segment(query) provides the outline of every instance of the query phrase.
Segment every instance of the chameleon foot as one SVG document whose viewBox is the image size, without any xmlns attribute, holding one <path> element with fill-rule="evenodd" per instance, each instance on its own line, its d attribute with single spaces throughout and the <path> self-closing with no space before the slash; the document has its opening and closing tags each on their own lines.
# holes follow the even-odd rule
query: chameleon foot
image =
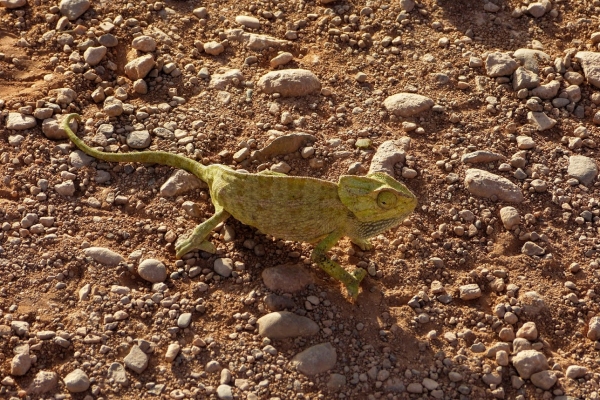
<svg viewBox="0 0 600 400">
<path fill-rule="evenodd" d="M 184 255 L 194 250 L 199 250 L 207 252 L 212 254 L 216 253 L 216 248 L 211 242 L 207 241 L 203 241 L 199 243 L 195 243 L 190 237 L 177 244 L 175 248 L 176 250 L 176 257 L 180 258 Z"/>
<path fill-rule="evenodd" d="M 353 239 L 352 242 L 353 243 L 359 247 L 360 247 L 362 251 L 369 251 L 373 249 L 374 247 L 368 240 L 360 239 Z"/>
<path fill-rule="evenodd" d="M 347 282 L 345 285 L 348 292 L 351 297 L 355 300 L 357 299 L 359 291 L 359 287 L 362 280 L 366 275 L 366 271 L 361 268 L 356 268 L 351 274 L 355 279 L 351 282 Z"/>
</svg>

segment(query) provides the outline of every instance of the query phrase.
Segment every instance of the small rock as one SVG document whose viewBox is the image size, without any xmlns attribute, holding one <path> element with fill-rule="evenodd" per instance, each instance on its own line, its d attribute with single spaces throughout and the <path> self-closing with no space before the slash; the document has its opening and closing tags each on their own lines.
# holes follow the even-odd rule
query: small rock
<svg viewBox="0 0 600 400">
<path fill-rule="evenodd" d="M 548 100 L 554 98 L 557 94 L 560 87 L 560 82 L 554 79 L 553 81 L 535 88 L 531 90 L 532 95 L 540 98 L 543 100 Z"/>
<path fill-rule="evenodd" d="M 219 258 L 215 260 L 214 265 L 213 267 L 216 273 L 224 277 L 229 277 L 234 269 L 233 260 L 229 258 Z"/>
<path fill-rule="evenodd" d="M 595 316 L 590 319 L 588 326 L 587 338 L 591 340 L 594 341 L 600 340 L 600 316 Z"/>
<path fill-rule="evenodd" d="M 91 257 L 97 262 L 104 265 L 109 266 L 114 266 L 118 265 L 122 261 L 125 259 L 119 254 L 109 249 L 102 247 L 90 247 L 82 250 L 87 257 Z"/>
<path fill-rule="evenodd" d="M 132 47 L 137 50 L 145 52 L 151 52 L 155 50 L 156 48 L 156 43 L 155 39 L 151 37 L 146 35 L 135 37 L 132 42 Z"/>
<path fill-rule="evenodd" d="M 113 362 L 108 369 L 107 378 L 113 380 L 116 384 L 124 385 L 128 384 L 128 379 L 127 374 L 123 365 L 117 362 Z"/>
<path fill-rule="evenodd" d="M 68 374 L 64 379 L 65 385 L 68 390 L 73 393 L 78 393 L 86 391 L 90 386 L 90 379 L 84 371 L 80 369 L 76 369 Z"/>
<path fill-rule="evenodd" d="M 521 252 L 526 255 L 531 256 L 539 256 L 544 254 L 545 250 L 541 247 L 533 242 L 529 241 L 527 241 L 522 247 Z"/>
<path fill-rule="evenodd" d="M 240 16 L 236 16 L 235 21 L 239 24 L 252 29 L 259 29 L 260 27 L 260 21 L 256 18 L 251 16 L 239 15 Z"/>
<path fill-rule="evenodd" d="M 310 376 L 325 372 L 334 367 L 337 361 L 337 354 L 335 348 L 328 342 L 313 346 L 295 355 L 291 361 L 291 364 L 295 366 L 297 370 L 305 375 Z"/>
<path fill-rule="evenodd" d="M 122 100 L 117 99 L 113 96 L 108 96 L 104 101 L 103 108 L 103 112 L 109 117 L 113 117 L 120 116 L 124 112 L 124 108 Z"/>
<path fill-rule="evenodd" d="M 583 377 L 588 373 L 588 369 L 584 366 L 570 365 L 571 366 L 567 367 L 566 374 L 567 377 L 573 379 L 577 379 Z"/>
<path fill-rule="evenodd" d="M 531 149 L 535 147 L 535 143 L 531 137 L 527 136 L 518 136 L 517 138 L 517 142 L 518 148 L 522 150 L 526 150 Z"/>
<path fill-rule="evenodd" d="M 15 355 L 11 361 L 10 366 L 10 374 L 14 376 L 22 376 L 26 374 L 30 368 L 32 363 L 31 357 L 28 352 L 26 353 L 20 353 Z"/>
<path fill-rule="evenodd" d="M 37 121 L 33 115 L 26 115 L 19 113 L 9 113 L 6 119 L 5 123 L 6 129 L 19 130 L 24 130 L 32 128 L 37 126 Z"/>
<path fill-rule="evenodd" d="M 165 265 L 161 261 L 154 259 L 146 259 L 139 264 L 138 269 L 138 273 L 141 278 L 149 282 L 154 283 L 158 283 L 162 282 L 166 279 L 167 275 L 167 271 Z"/>
<path fill-rule="evenodd" d="M 515 227 L 520 224 L 520 215 L 517 209 L 508 205 L 507 207 L 503 207 L 500 211 L 500 217 L 505 228 L 509 230 L 513 229 Z"/>
<path fill-rule="evenodd" d="M 547 371 L 542 371 L 532 374 L 530 378 L 533 384 L 537 387 L 544 390 L 548 390 L 556 383 L 558 379 L 555 372 L 546 370 Z"/>
<path fill-rule="evenodd" d="M 407 391 L 408 393 L 419 394 L 423 393 L 423 386 L 422 384 L 417 382 L 412 382 L 414 383 L 410 383 L 407 387 Z"/>
<path fill-rule="evenodd" d="M 465 154 L 461 158 L 461 162 L 466 163 L 487 163 L 503 160 L 506 158 L 502 155 L 488 151 L 480 150 Z"/>
<path fill-rule="evenodd" d="M 575 60 L 581 64 L 583 71 L 588 82 L 589 83 L 598 88 L 600 88 L 600 53 L 598 52 L 580 51 L 575 54 Z"/>
<path fill-rule="evenodd" d="M 68 137 L 63 127 L 63 119 L 66 115 L 57 115 L 43 120 L 42 125 L 42 131 L 47 138 L 54 140 L 60 140 L 65 139 Z M 77 132 L 78 124 L 76 120 L 72 119 L 69 124 L 69 126 L 73 132 Z"/>
<path fill-rule="evenodd" d="M 226 400 L 232 400 L 234 399 L 232 391 L 231 386 L 224 384 L 217 386 L 217 396 L 219 399 Z"/>
<path fill-rule="evenodd" d="M 511 58 L 508 54 L 497 52 L 493 52 L 488 55 L 485 61 L 486 65 L 486 70 L 489 77 L 495 77 L 506 76 L 510 75 L 517 69 L 519 65 L 515 59 Z"/>
<path fill-rule="evenodd" d="M 154 68 L 155 64 L 154 56 L 151 54 L 146 54 L 131 61 L 126 64 L 124 68 L 126 75 L 132 80 L 142 79 Z"/>
<path fill-rule="evenodd" d="M 192 314 L 190 313 L 182 313 L 178 318 L 177 322 L 177 326 L 182 329 L 188 328 L 191 323 L 192 319 Z"/>
<path fill-rule="evenodd" d="M 481 297 L 482 293 L 480 287 L 476 284 L 467 284 L 469 285 L 464 285 L 459 287 L 460 293 L 460 298 L 463 300 L 470 300 L 475 299 Z"/>
<path fill-rule="evenodd" d="M 151 138 L 149 132 L 146 130 L 138 130 L 136 131 L 132 131 L 127 134 L 126 138 L 126 142 L 128 146 L 134 149 L 144 149 L 150 146 L 151 142 Z"/>
<path fill-rule="evenodd" d="M 527 115 L 528 122 L 535 126 L 538 131 L 542 131 L 553 128 L 557 121 L 553 119 L 548 117 L 544 112 L 534 112 L 530 111 Z"/>
<path fill-rule="evenodd" d="M 529 379 L 532 374 L 549 369 L 547 360 L 544 354 L 535 350 L 523 350 L 513 356 L 512 362 L 520 377 L 524 379 Z"/>
<path fill-rule="evenodd" d="M 518 186 L 517 186 L 507 179 L 483 170 L 475 169 L 469 169 L 466 171 L 464 183 L 470 193 L 480 197 L 487 197 L 496 196 L 499 200 L 514 203 L 519 203 L 523 201 L 523 196 Z"/>
<path fill-rule="evenodd" d="M 285 70 L 272 71 L 262 76 L 257 83 L 257 87 L 264 93 L 269 94 L 278 93 L 283 97 L 295 97 L 308 95 L 317 92 L 321 89 L 321 83 L 317 76 L 310 71 L 302 69 L 287 69 Z"/>
<path fill-rule="evenodd" d="M 543 4 L 538 2 L 533 2 L 535 3 L 530 3 L 527 7 L 527 12 L 532 16 L 535 18 L 539 18 L 543 16 L 546 12 L 546 8 Z"/>
<path fill-rule="evenodd" d="M 216 56 L 224 52 L 225 50 L 224 46 L 221 43 L 213 41 L 209 41 L 211 42 L 204 43 L 203 47 L 205 52 L 210 55 Z"/>
<path fill-rule="evenodd" d="M 579 182 L 586 186 L 591 184 L 594 180 L 598 172 L 598 168 L 596 162 L 591 158 L 584 156 L 579 155 L 569 156 L 569 162 L 567 172 L 570 177 L 573 177 L 579 180 Z"/>
<path fill-rule="evenodd" d="M 319 327 L 315 322 L 308 318 L 286 311 L 282 311 L 278 312 L 272 312 L 258 319 L 257 323 L 259 327 L 259 335 L 275 340 L 280 339 L 297 337 L 302 336 L 310 336 L 319 332 Z"/>
<path fill-rule="evenodd" d="M 180 351 L 181 347 L 178 343 L 171 343 L 168 347 L 165 356 L 165 358 L 167 362 L 171 362 L 175 360 Z"/>
<path fill-rule="evenodd" d="M 281 265 L 274 267 L 264 269 L 262 273 L 262 278 L 265 285 L 268 288 L 272 291 L 278 291 L 288 293 L 296 293 L 302 290 L 313 282 L 312 275 L 308 272 L 306 268 L 301 265 L 294 265 Z"/>
<path fill-rule="evenodd" d="M 211 75 L 209 84 L 209 88 L 214 89 L 221 90 L 225 89 L 229 85 L 233 85 L 236 81 L 238 85 L 243 80 L 243 76 L 242 72 L 238 69 L 230 69 L 220 74 L 215 74 Z"/>
<path fill-rule="evenodd" d="M 532 89 L 540 85 L 540 79 L 538 75 L 522 67 L 518 67 L 513 74 L 513 90 L 518 91 L 521 89 Z"/>
<path fill-rule="evenodd" d="M 171 197 L 179 195 L 189 191 L 201 188 L 206 188 L 208 185 L 194 175 L 183 170 L 178 170 L 160 187 L 160 196 L 165 197 Z"/>
<path fill-rule="evenodd" d="M 26 5 L 27 4 L 27 0 L 0 0 L 0 6 L 5 7 L 8 9 L 13 9 L 21 7 Z"/>
<path fill-rule="evenodd" d="M 27 394 L 31 395 L 47 393 L 53 390 L 57 387 L 58 383 L 58 373 L 51 371 L 39 371 L 31 383 L 26 390 Z"/>
<path fill-rule="evenodd" d="M 127 367 L 137 373 L 140 374 L 146 369 L 148 365 L 149 357 L 142 351 L 138 345 L 133 345 L 128 355 L 125 357 L 124 362 Z"/>
<path fill-rule="evenodd" d="M 91 4 L 90 0 L 61 0 L 59 4 L 59 9 L 62 15 L 67 17 L 71 21 L 75 20 L 85 13 L 89 8 Z"/>
<path fill-rule="evenodd" d="M 292 61 L 293 57 L 292 53 L 286 52 L 282 52 L 272 59 L 270 60 L 270 64 L 271 68 L 275 68 L 279 66 L 284 65 Z"/>
<path fill-rule="evenodd" d="M 420 113 L 429 110 L 434 104 L 433 100 L 425 96 L 412 93 L 400 93 L 390 96 L 385 99 L 383 104 L 387 111 L 397 116 L 404 117 L 409 117 Z"/>
<path fill-rule="evenodd" d="M 279 155 L 289 154 L 297 151 L 308 143 L 316 141 L 316 137 L 312 135 L 304 133 L 293 133 L 277 137 L 262 149 L 255 151 L 254 157 L 259 160 L 264 161 Z"/>
<path fill-rule="evenodd" d="M 75 186 L 72 180 L 67 180 L 67 181 L 57 184 L 54 186 L 54 190 L 59 194 L 62 196 L 72 196 L 75 192 Z"/>
<path fill-rule="evenodd" d="M 107 52 L 107 47 L 103 46 L 97 47 L 88 47 L 85 51 L 83 56 L 85 62 L 89 64 L 90 66 L 94 66 L 100 63 L 105 56 Z"/>
<path fill-rule="evenodd" d="M 532 341 L 537 339 L 538 337 L 538 331 L 535 322 L 530 321 L 523 324 L 521 328 L 519 328 L 518 332 L 517 330 L 516 337 L 520 338 L 524 338 Z"/>
</svg>

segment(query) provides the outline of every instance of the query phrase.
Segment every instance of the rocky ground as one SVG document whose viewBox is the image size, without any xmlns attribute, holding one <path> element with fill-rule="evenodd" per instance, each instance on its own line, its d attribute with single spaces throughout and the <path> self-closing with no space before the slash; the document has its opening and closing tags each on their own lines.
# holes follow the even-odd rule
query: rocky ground
<svg viewBox="0 0 600 400">
<path fill-rule="evenodd" d="M 431 399 L 600 399 L 600 182 L 598 175 L 600 104 L 600 1 L 460 0 L 310 0 L 174 1 L 0 0 L 0 398 L 109 399 L 165 398 L 180 399 Z M 112 152 L 157 148 L 208 163 L 220 163 L 255 173 L 264 169 L 337 181 L 342 174 L 364 175 L 370 168 L 387 170 L 413 190 L 420 204 L 403 225 L 374 239 L 375 249 L 364 252 L 344 239 L 329 253 L 348 269 L 363 267 L 369 272 L 356 303 L 309 260 L 313 245 L 276 240 L 230 218 L 212 234 L 217 255 L 195 252 L 176 260 L 174 242 L 214 212 L 205 185 L 165 166 L 103 163 L 77 151 L 59 126 L 63 115 L 75 112 L 83 115 L 77 134 L 93 146 Z"/>
</svg>

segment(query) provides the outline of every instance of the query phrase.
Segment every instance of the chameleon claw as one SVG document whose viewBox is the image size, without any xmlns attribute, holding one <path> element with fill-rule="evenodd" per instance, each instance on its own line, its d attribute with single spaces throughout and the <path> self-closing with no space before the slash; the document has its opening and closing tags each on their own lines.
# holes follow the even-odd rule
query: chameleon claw
<svg viewBox="0 0 600 400">
<path fill-rule="evenodd" d="M 353 282 L 348 283 L 345 285 L 349 295 L 351 296 L 353 300 L 356 300 L 358 296 L 360 284 L 366 275 L 366 271 L 361 268 L 356 268 L 351 274 L 354 278 Z"/>
<path fill-rule="evenodd" d="M 355 239 L 351 241 L 353 243 L 359 247 L 362 251 L 369 251 L 373 249 L 374 248 L 373 244 L 371 244 L 368 240 L 356 239 Z"/>
</svg>

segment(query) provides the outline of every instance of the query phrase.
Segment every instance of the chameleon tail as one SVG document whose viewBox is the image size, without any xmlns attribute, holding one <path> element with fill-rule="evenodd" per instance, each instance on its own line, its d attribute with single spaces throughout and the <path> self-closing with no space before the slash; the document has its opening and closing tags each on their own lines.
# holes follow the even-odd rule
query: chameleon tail
<svg viewBox="0 0 600 400">
<path fill-rule="evenodd" d="M 72 131 L 69 124 L 73 119 L 81 121 L 80 115 L 73 113 L 66 116 L 63 120 L 63 128 L 72 142 L 81 150 L 87 154 L 101 160 L 112 162 L 125 162 L 154 163 L 171 166 L 177 168 L 183 169 L 193 174 L 202 180 L 207 182 L 206 175 L 206 167 L 194 160 L 175 154 L 159 151 L 150 151 L 123 153 L 108 153 L 97 150 L 89 146 Z"/>
</svg>

